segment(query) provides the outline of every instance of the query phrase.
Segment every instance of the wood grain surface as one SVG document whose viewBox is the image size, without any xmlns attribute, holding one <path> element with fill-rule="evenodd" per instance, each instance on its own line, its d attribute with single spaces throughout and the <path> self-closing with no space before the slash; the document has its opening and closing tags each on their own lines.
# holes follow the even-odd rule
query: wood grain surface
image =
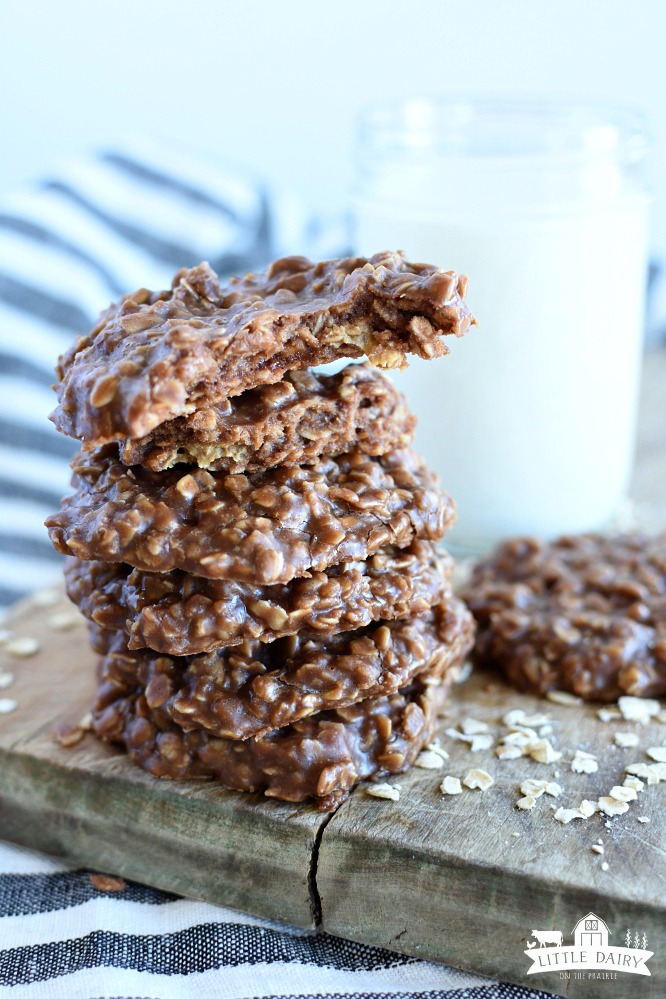
<svg viewBox="0 0 666 999">
<path fill-rule="evenodd" d="M 666 741 L 666 724 L 601 723 L 593 706 L 564 707 L 518 694 L 493 677 L 478 675 L 454 690 L 442 725 L 441 744 L 451 754 L 441 770 L 415 769 L 392 782 L 402 786 L 398 803 L 371 797 L 362 784 L 331 818 L 310 806 L 293 805 L 226 790 L 209 781 L 163 782 L 140 771 L 118 750 L 88 735 L 67 750 L 53 738 L 57 724 L 78 722 L 89 709 L 95 664 L 79 619 L 64 631 L 59 614 L 74 614 L 60 593 L 56 604 L 44 607 L 32 598 L 15 609 L 6 625 L 17 635 L 38 639 L 40 650 L 30 658 L 16 658 L 0 647 L 0 671 L 12 672 L 15 681 L 0 694 L 17 702 L 16 710 L 0 716 L 0 836 L 98 870 L 304 927 L 321 926 L 330 933 L 455 965 L 566 996 L 604 997 L 665 996 L 666 988 L 666 784 L 647 786 L 625 815 L 609 818 L 599 814 L 563 825 L 554 820 L 554 806 L 577 806 L 582 798 L 595 799 L 623 781 L 625 763 L 645 760 L 644 749 Z M 613 944 L 622 944 L 627 927 L 646 934 L 654 955 L 649 962 L 651 978 L 618 974 L 616 981 L 565 980 L 556 973 L 526 976 L 530 961 L 524 953 L 533 930 L 560 929 L 568 942 L 575 922 L 591 910 L 607 921 Z M 640 519 L 666 524 L 666 352 L 649 354 L 644 377 L 634 492 Z M 492 749 L 474 752 L 444 731 L 469 716 L 487 723 L 494 738 L 503 732 L 502 714 L 515 707 L 546 712 L 551 717 L 553 745 L 564 754 L 556 764 L 540 764 L 528 759 L 498 761 Z M 542 796 L 530 812 L 515 809 L 520 783 L 529 777 L 556 779 L 563 789 L 559 800 Z M 477 766 L 494 776 L 493 787 L 444 797 L 438 787 L 445 773 L 460 777 Z M 570 760 L 579 746 L 597 755 L 600 767 L 595 774 L 572 774 Z M 613 742 L 615 731 L 637 731 L 639 747 L 619 750 Z M 601 838 L 603 856 L 591 848 Z"/>
</svg>

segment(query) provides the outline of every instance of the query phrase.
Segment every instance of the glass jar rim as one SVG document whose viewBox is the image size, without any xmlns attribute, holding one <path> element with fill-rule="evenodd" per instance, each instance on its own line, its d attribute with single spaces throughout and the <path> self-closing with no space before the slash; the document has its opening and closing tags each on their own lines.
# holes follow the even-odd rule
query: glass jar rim
<svg viewBox="0 0 666 999">
<path fill-rule="evenodd" d="M 643 161 L 652 143 L 644 116 L 633 107 L 609 102 L 566 98 L 463 94 L 416 96 L 367 106 L 358 117 L 358 150 L 360 154 L 398 152 L 404 155 L 432 154 L 472 159 L 541 164 L 545 161 L 577 164 L 594 159 L 611 159 L 627 164 Z"/>
</svg>

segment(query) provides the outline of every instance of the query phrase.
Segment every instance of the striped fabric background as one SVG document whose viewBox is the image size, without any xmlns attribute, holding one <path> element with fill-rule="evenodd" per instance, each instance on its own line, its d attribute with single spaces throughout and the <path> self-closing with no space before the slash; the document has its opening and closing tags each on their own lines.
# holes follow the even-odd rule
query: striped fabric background
<svg viewBox="0 0 666 999">
<path fill-rule="evenodd" d="M 56 402 L 52 389 L 54 361 L 76 334 L 86 332 L 111 300 L 142 285 L 155 289 L 168 287 L 177 268 L 207 259 L 222 275 L 247 271 L 287 252 L 304 252 L 319 258 L 345 251 L 343 223 L 307 225 L 292 203 L 269 196 L 260 184 L 141 141 L 70 167 L 34 191 L 0 201 L 0 608 L 60 576 L 60 560 L 51 548 L 42 522 L 69 488 L 68 460 L 79 445 L 58 435 L 47 419 Z M 115 895 L 96 890 L 87 872 L 73 871 L 55 861 L 0 842 L 0 993 L 24 999 L 233 999 L 256 997 L 322 997 L 455 999 L 546 999 L 544 993 L 490 982 L 468 974 L 374 948 L 274 924 L 134 884 Z"/>
</svg>

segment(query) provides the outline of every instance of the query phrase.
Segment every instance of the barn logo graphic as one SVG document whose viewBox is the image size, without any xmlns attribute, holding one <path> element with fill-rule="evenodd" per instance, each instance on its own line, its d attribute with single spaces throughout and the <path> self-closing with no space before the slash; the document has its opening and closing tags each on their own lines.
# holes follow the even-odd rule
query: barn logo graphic
<svg viewBox="0 0 666 999">
<path fill-rule="evenodd" d="M 609 938 L 611 932 L 603 919 L 591 912 L 578 921 L 572 931 L 573 943 L 565 945 L 562 932 L 558 930 L 533 930 L 524 953 L 533 962 L 526 974 L 560 972 L 560 977 L 615 977 L 618 972 L 651 976 L 646 962 L 654 955 L 648 948 L 648 940 L 646 934 L 638 929 L 628 927 L 622 939 L 617 941 L 617 945 L 610 945 Z M 588 971 L 612 973 L 604 975 L 583 975 Z"/>
</svg>

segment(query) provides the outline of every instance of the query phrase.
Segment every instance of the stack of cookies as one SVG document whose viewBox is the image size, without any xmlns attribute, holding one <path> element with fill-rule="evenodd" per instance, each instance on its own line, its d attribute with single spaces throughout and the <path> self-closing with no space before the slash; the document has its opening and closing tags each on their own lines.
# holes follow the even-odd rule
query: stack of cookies
<svg viewBox="0 0 666 999">
<path fill-rule="evenodd" d="M 429 739 L 445 693 L 472 643 L 473 619 L 451 592 L 452 561 L 435 547 L 454 518 L 453 502 L 439 490 L 436 478 L 410 448 L 415 422 L 402 397 L 376 367 L 402 367 L 409 352 L 429 359 L 447 352 L 445 334 L 462 335 L 473 321 L 464 303 L 465 279 L 390 253 L 312 264 L 302 257 L 278 260 L 262 275 L 249 275 L 224 287 L 207 264 L 179 272 L 167 293 L 141 290 L 108 309 L 89 336 L 78 340 L 60 362 L 56 426 L 84 443 L 73 464 L 75 492 L 47 522 L 53 544 L 67 556 L 67 592 L 90 622 L 91 643 L 100 657 L 94 727 L 100 737 L 122 744 L 137 763 L 159 777 L 216 777 L 226 786 L 295 801 L 313 797 L 322 809 L 336 807 L 357 781 L 404 771 Z M 309 369 L 327 361 L 366 356 L 371 360 L 328 376 Z"/>
</svg>

